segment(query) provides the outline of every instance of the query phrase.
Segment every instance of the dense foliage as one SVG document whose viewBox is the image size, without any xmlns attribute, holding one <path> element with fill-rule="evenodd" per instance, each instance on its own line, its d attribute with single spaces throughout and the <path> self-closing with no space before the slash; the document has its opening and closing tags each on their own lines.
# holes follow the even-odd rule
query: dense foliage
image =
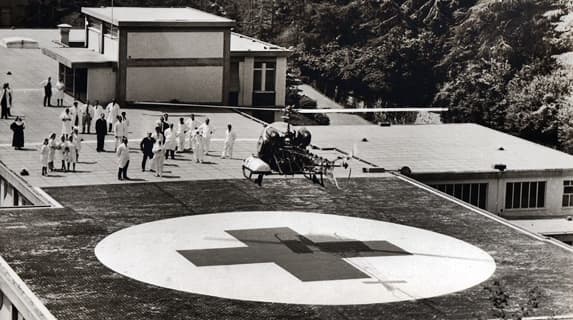
<svg viewBox="0 0 573 320">
<path fill-rule="evenodd" d="M 293 68 L 299 70 L 301 76 L 332 98 L 344 104 L 359 104 L 372 107 L 445 105 L 452 110 L 443 116 L 444 122 L 473 122 L 573 152 L 573 132 L 569 126 L 571 108 L 571 72 L 562 71 L 552 56 L 571 49 L 571 39 L 555 32 L 555 22 L 571 8 L 571 0 L 281 0 L 114 0 L 116 6 L 192 6 L 235 19 L 238 31 L 292 48 L 294 53 L 290 60 Z M 73 0 L 60 2 L 67 4 L 60 12 L 69 21 L 81 23 L 77 16 L 68 15 L 83 6 L 110 5 L 111 0 Z M 47 3 L 51 0 L 30 0 Z"/>
</svg>

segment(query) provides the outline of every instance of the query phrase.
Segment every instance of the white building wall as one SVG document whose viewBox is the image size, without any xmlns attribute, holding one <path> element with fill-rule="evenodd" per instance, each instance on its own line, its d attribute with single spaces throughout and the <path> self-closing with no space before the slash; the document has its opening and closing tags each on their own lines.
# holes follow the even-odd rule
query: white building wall
<svg viewBox="0 0 573 320">
<path fill-rule="evenodd" d="M 573 177 L 537 177 L 533 176 L 528 178 L 507 179 L 502 176 L 498 179 L 466 179 L 423 181 L 424 183 L 433 185 L 438 184 L 482 183 L 488 183 L 486 209 L 488 211 L 507 218 L 538 217 L 549 217 L 573 215 L 573 207 L 562 208 L 563 186 L 563 180 L 573 180 Z M 546 181 L 545 200 L 545 208 L 514 209 L 505 209 L 505 204 L 506 188 L 507 182 L 525 182 Z"/>
<path fill-rule="evenodd" d="M 127 69 L 126 101 L 168 101 L 176 99 L 182 102 L 211 103 L 222 103 L 223 66 L 206 66 L 204 67 L 131 67 Z"/>
<path fill-rule="evenodd" d="M 101 34 L 99 31 L 92 28 L 88 28 L 88 49 L 90 49 L 94 51 L 99 53 L 101 49 Z"/>
<path fill-rule="evenodd" d="M 285 106 L 286 87 L 287 57 L 277 57 L 276 63 L 275 84 L 275 106 Z"/>
<path fill-rule="evenodd" d="M 239 97 L 239 106 L 252 106 L 253 81 L 254 57 L 245 57 L 244 60 L 239 63 L 240 86 Z"/>
<path fill-rule="evenodd" d="M 115 98 L 115 81 L 116 73 L 110 68 L 90 68 L 88 71 L 87 95 L 88 94 L 87 98 L 92 104 L 95 100 L 99 100 L 101 104 L 103 104 Z"/>
<path fill-rule="evenodd" d="M 212 32 L 128 32 L 127 51 L 128 58 L 135 59 L 140 58 L 144 59 L 155 58 L 159 59 L 178 58 L 222 58 L 224 46 L 224 32 Z"/>
<path fill-rule="evenodd" d="M 119 48 L 118 39 L 112 37 L 108 35 L 104 35 L 104 56 L 105 56 L 115 61 L 117 61 L 119 56 L 118 52 Z"/>
</svg>

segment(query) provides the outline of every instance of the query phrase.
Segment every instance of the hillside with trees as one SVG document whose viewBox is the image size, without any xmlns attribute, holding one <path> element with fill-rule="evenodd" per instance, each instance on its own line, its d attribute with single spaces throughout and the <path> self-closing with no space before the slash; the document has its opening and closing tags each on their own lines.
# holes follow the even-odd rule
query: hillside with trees
<svg viewBox="0 0 573 320">
<path fill-rule="evenodd" d="M 236 31 L 292 48 L 293 52 L 290 61 L 292 69 L 323 92 L 337 101 L 349 105 L 360 103 L 368 107 L 421 106 L 437 105 L 449 107 L 451 111 L 442 116 L 443 122 L 474 122 L 554 147 L 573 152 L 569 122 L 571 114 L 572 70 L 566 70 L 556 62 L 554 55 L 573 50 L 571 32 L 555 32 L 555 22 L 571 12 L 571 0 L 277 0 L 114 0 L 116 6 L 192 6 L 237 20 Z M 81 6 L 110 5 L 111 0 L 71 0 L 60 11 L 62 20 L 82 24 L 77 14 Z"/>
</svg>

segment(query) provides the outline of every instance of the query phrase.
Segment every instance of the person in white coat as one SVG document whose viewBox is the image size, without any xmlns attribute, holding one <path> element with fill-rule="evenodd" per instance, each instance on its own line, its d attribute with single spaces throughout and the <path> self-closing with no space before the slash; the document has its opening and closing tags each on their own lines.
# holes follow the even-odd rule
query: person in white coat
<svg viewBox="0 0 573 320">
<path fill-rule="evenodd" d="M 94 110 L 94 115 L 93 119 L 97 120 L 96 121 L 101 118 L 101 114 L 104 113 L 105 115 L 105 108 L 100 104 L 99 100 L 96 100 L 93 106 Z M 106 117 L 107 119 L 107 114 Z"/>
<path fill-rule="evenodd" d="M 187 131 L 189 130 L 185 122 L 185 119 L 181 116 L 177 130 L 177 152 L 179 153 L 184 152 L 185 148 L 185 143 Z"/>
<path fill-rule="evenodd" d="M 120 106 L 116 101 L 115 99 L 107 105 L 106 110 L 108 114 L 107 120 L 109 127 L 108 131 L 111 132 L 117 120 L 117 118 L 120 114 Z"/>
<path fill-rule="evenodd" d="M 203 137 L 202 142 L 203 140 L 203 153 L 207 155 L 210 149 L 210 144 L 213 133 L 214 135 L 215 128 L 211 125 L 210 124 L 210 119 L 206 118 L 204 123 L 199 127 L 199 129 L 202 133 Z"/>
<path fill-rule="evenodd" d="M 221 157 L 223 159 L 227 157 L 232 158 L 233 149 L 234 143 L 236 139 L 236 135 L 234 131 L 232 131 L 232 125 L 228 123 L 227 127 L 222 154 Z"/>
<path fill-rule="evenodd" d="M 123 122 L 122 116 L 118 116 L 115 122 L 114 126 L 114 130 L 113 130 L 115 138 L 115 150 L 118 150 L 117 149 L 121 143 L 121 142 L 125 137 L 127 140 L 126 134 L 126 130 L 127 130 Z"/>
<path fill-rule="evenodd" d="M 155 143 L 152 150 L 153 152 L 153 156 L 152 163 L 155 168 L 156 173 L 155 173 L 157 177 L 161 177 L 162 176 L 163 168 L 165 160 L 165 151 L 164 146 L 161 139 L 155 141 Z"/>
<path fill-rule="evenodd" d="M 176 133 L 173 128 L 173 124 L 171 123 L 167 129 L 165 131 L 165 143 L 164 147 L 165 151 L 165 158 L 168 159 L 171 154 L 171 159 L 175 159 L 174 154 L 175 154 L 175 150 L 177 146 L 177 137 Z"/>
<path fill-rule="evenodd" d="M 204 158 L 204 135 L 200 128 L 196 128 L 193 132 L 192 137 L 192 141 L 194 153 L 193 152 L 194 160 L 198 163 L 202 163 Z"/>
<path fill-rule="evenodd" d="M 72 118 L 70 114 L 70 109 L 66 108 L 62 114 L 61 113 L 60 118 L 62 122 L 62 134 L 67 140 L 68 135 L 70 135 L 72 131 Z"/>
<path fill-rule="evenodd" d="M 57 107 L 63 107 L 65 85 L 62 80 L 63 79 L 59 79 L 55 86 L 55 96 L 57 104 Z"/>
<path fill-rule="evenodd" d="M 49 138 L 48 143 L 49 150 L 48 159 L 48 167 L 49 171 L 53 171 L 54 169 L 54 163 L 56 150 L 58 149 L 58 143 L 56 140 L 56 134 L 52 133 Z"/>
<path fill-rule="evenodd" d="M 50 151 L 50 147 L 48 146 L 49 140 L 50 139 L 45 138 L 41 147 L 40 154 L 41 152 L 41 166 L 42 164 L 41 172 L 42 176 L 44 176 L 48 175 L 48 168 L 47 170 L 48 164 L 48 159 Z"/>
<path fill-rule="evenodd" d="M 72 121 L 72 126 L 76 128 L 78 128 L 82 125 L 83 119 L 83 109 L 79 107 L 79 105 L 78 101 L 74 101 L 72 106 L 70 109 L 70 114 Z"/>
<path fill-rule="evenodd" d="M 129 150 L 127 146 L 127 142 L 128 142 L 127 138 L 124 137 L 116 151 L 116 155 L 118 160 L 118 180 L 128 180 L 127 173 L 130 158 L 129 155 Z"/>
<path fill-rule="evenodd" d="M 192 114 L 186 119 L 185 120 L 185 124 L 187 128 L 187 131 L 185 137 L 185 149 L 192 149 L 192 135 L 193 131 L 197 126 L 194 114 Z"/>
</svg>

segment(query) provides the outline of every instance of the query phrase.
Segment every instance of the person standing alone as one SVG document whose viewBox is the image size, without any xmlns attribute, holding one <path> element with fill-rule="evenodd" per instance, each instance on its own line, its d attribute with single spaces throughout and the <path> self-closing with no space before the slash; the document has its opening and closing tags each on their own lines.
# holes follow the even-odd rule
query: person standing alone
<svg viewBox="0 0 573 320">
<path fill-rule="evenodd" d="M 232 131 L 232 125 L 228 123 L 227 127 L 226 136 L 224 141 L 224 145 L 221 158 L 223 158 L 223 159 L 227 157 L 232 158 L 233 149 L 234 143 L 236 139 L 236 135 L 234 131 Z"/>
<path fill-rule="evenodd" d="M 51 106 L 52 86 L 51 81 L 51 77 L 48 77 L 48 79 L 42 82 L 42 84 L 44 91 L 43 105 L 44 107 Z"/>
<path fill-rule="evenodd" d="M 21 118 L 18 115 L 15 120 L 11 125 L 10 128 L 13 132 L 12 146 L 17 150 L 21 150 L 24 146 L 24 133 L 25 125 Z"/>
<path fill-rule="evenodd" d="M 11 106 L 12 102 L 12 96 L 9 88 L 9 84 L 8 83 L 4 83 L 0 100 L 1 108 L 1 119 L 8 119 L 9 114 L 9 110 Z"/>
<path fill-rule="evenodd" d="M 121 143 L 118 147 L 116 153 L 118 160 L 118 180 L 128 180 L 127 173 L 128 168 L 129 164 L 129 150 L 127 146 L 128 140 L 127 138 L 123 137 Z"/>
<path fill-rule="evenodd" d="M 98 152 L 102 152 L 104 151 L 104 147 L 105 137 L 107 133 L 107 123 L 105 119 L 105 113 L 100 113 L 100 118 L 96 120 L 95 129 L 96 127 L 97 144 L 96 151 Z"/>
</svg>

